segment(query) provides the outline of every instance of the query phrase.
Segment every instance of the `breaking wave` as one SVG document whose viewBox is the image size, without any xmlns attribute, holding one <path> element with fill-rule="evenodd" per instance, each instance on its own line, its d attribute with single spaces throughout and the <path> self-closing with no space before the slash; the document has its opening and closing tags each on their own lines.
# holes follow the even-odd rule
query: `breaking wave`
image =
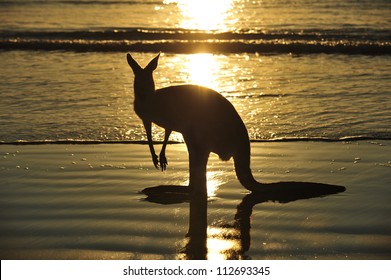
<svg viewBox="0 0 391 280">
<path fill-rule="evenodd" d="M 216 32 L 180 29 L 154 29 L 136 28 L 122 29 L 110 28 L 110 29 L 56 31 L 46 31 L 0 32 L 0 49 L 7 50 L 57 50 L 87 52 L 91 51 L 98 52 L 115 52 L 119 51 L 150 52 L 185 53 L 203 52 L 220 53 L 291 53 L 296 54 L 329 53 L 376 55 L 391 55 L 391 36 L 387 30 L 348 29 L 344 30 L 307 30 L 266 32 L 259 30 L 246 30 L 227 32 Z"/>
</svg>

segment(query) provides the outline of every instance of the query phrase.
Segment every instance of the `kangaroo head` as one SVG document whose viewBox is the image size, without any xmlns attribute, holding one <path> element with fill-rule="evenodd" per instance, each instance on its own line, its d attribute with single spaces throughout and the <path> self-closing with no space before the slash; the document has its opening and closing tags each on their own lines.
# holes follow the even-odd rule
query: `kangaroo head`
<svg viewBox="0 0 391 280">
<path fill-rule="evenodd" d="M 135 77 L 134 80 L 134 91 L 135 95 L 141 97 L 147 94 L 152 94 L 155 90 L 155 86 L 152 73 L 157 67 L 160 53 L 153 59 L 152 59 L 144 69 L 134 60 L 130 54 L 127 54 L 127 60 L 129 65 L 133 71 Z"/>
</svg>

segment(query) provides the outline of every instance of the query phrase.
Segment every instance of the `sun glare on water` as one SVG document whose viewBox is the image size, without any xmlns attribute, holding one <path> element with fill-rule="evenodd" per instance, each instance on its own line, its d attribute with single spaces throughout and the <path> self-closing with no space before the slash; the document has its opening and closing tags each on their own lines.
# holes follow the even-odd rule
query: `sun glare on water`
<svg viewBox="0 0 391 280">
<path fill-rule="evenodd" d="M 219 66 L 214 55 L 205 53 L 198 53 L 200 54 L 195 54 L 187 56 L 187 61 L 184 66 L 187 68 L 188 78 L 189 83 L 208 87 L 213 89 L 217 89 L 218 85 L 217 79 L 219 75 Z"/>
<path fill-rule="evenodd" d="M 208 228 L 208 237 L 207 242 L 208 252 L 207 259 L 216 261 L 221 260 L 231 259 L 234 254 L 240 251 L 241 247 L 239 240 L 239 232 L 234 228 L 209 227 Z"/>
<path fill-rule="evenodd" d="M 223 30 L 227 29 L 227 17 L 229 14 L 233 4 L 233 0 L 175 0 L 167 0 L 163 3 L 168 4 L 176 4 L 180 10 L 181 15 L 182 19 L 180 25 L 181 28 L 189 29 L 210 30 Z"/>
</svg>

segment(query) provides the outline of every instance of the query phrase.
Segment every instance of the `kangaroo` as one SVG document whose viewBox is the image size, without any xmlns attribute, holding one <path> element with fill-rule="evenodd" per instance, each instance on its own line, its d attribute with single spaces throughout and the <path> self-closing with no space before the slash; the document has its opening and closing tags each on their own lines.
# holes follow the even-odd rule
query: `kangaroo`
<svg viewBox="0 0 391 280">
<path fill-rule="evenodd" d="M 162 171 L 166 169 L 168 163 L 165 154 L 167 142 L 171 132 L 176 131 L 182 134 L 188 150 L 190 175 L 189 186 L 191 192 L 198 192 L 194 188 L 200 185 L 205 186 L 198 190 L 206 194 L 206 167 L 210 152 L 217 154 L 222 160 L 227 161 L 233 156 L 237 178 L 244 187 L 251 191 L 262 191 L 263 184 L 256 181 L 253 176 L 250 167 L 250 143 L 247 130 L 241 118 L 231 103 L 219 93 L 211 89 L 196 85 L 186 85 L 170 86 L 156 90 L 152 72 L 158 67 L 159 54 L 149 62 L 144 69 L 133 59 L 131 55 L 127 53 L 127 61 L 134 74 L 134 110 L 143 122 L 146 132 L 153 163 L 156 168 L 160 167 Z M 162 148 L 159 157 L 156 155 L 152 140 L 151 129 L 152 122 L 165 129 L 165 134 Z"/>
</svg>

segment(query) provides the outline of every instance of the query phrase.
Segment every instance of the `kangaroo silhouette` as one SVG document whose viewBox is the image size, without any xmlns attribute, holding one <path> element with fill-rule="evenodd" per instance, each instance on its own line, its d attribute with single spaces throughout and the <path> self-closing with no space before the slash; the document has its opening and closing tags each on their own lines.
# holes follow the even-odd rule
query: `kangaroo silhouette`
<svg viewBox="0 0 391 280">
<path fill-rule="evenodd" d="M 166 169 L 168 163 L 165 154 L 167 142 L 171 132 L 176 131 L 182 134 L 188 150 L 190 175 L 189 186 L 191 192 L 200 192 L 206 195 L 206 167 L 210 152 L 217 154 L 222 160 L 226 161 L 233 157 L 237 178 L 244 187 L 251 191 L 262 191 L 265 185 L 256 181 L 253 176 L 250 167 L 250 143 L 247 130 L 241 118 L 231 103 L 219 93 L 211 89 L 196 85 L 182 85 L 166 87 L 156 90 L 152 72 L 158 67 L 159 53 L 144 69 L 133 59 L 131 55 L 127 53 L 127 61 L 134 73 L 134 110 L 143 122 L 146 132 L 153 163 L 156 168 L 160 167 L 162 171 Z M 164 141 L 159 157 L 156 155 L 152 140 L 151 129 L 152 122 L 165 129 Z"/>
</svg>

